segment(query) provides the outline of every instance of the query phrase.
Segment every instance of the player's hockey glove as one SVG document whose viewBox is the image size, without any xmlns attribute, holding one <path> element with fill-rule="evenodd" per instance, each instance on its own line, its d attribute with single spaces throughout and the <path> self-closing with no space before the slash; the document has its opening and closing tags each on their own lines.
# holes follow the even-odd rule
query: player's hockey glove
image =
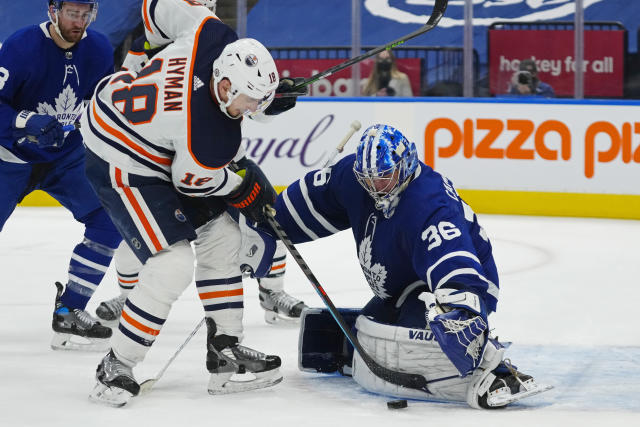
<svg viewBox="0 0 640 427">
<path fill-rule="evenodd" d="M 239 175 L 243 177 L 241 184 L 233 191 L 228 195 L 224 197 L 225 201 L 231 206 L 238 209 L 248 220 L 258 223 L 266 222 L 266 218 L 264 208 L 268 205 L 273 205 L 276 199 L 277 193 L 258 165 L 245 157 L 231 165 L 231 168 Z"/>
<path fill-rule="evenodd" d="M 291 109 L 296 105 L 297 97 L 307 95 L 308 91 L 306 86 L 300 89 L 296 90 L 294 88 L 305 80 L 303 78 L 282 78 L 275 92 L 275 97 L 269 106 L 265 109 L 264 114 L 268 116 L 278 115 Z M 285 97 L 281 95 L 286 94 Z"/>
<path fill-rule="evenodd" d="M 60 147 L 64 142 L 64 133 L 62 125 L 55 117 L 44 114 L 37 114 L 31 111 L 23 110 L 15 116 L 13 123 L 13 136 L 20 143 L 27 141 L 34 143 L 41 147 Z"/>
<path fill-rule="evenodd" d="M 427 311 L 426 315 L 428 324 L 441 348 L 457 369 L 462 377 L 471 373 L 480 365 L 487 340 L 488 330 L 487 317 L 483 302 L 476 294 L 466 291 L 453 289 L 439 288 L 434 293 L 424 292 L 418 297 L 425 302 Z"/>
</svg>

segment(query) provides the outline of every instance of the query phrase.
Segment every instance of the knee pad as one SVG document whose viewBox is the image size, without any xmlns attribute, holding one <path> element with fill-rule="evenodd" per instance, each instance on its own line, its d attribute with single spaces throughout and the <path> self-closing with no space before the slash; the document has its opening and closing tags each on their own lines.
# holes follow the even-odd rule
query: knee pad
<svg viewBox="0 0 640 427">
<path fill-rule="evenodd" d="M 354 354 L 353 363 L 353 379 L 366 390 L 376 393 L 400 397 L 421 399 L 455 401 L 465 401 L 468 385 L 471 381 L 471 377 L 461 378 L 455 366 L 442 351 L 432 332 L 428 329 L 414 329 L 379 323 L 361 315 L 357 319 L 356 324 L 358 340 L 367 354 L 379 363 L 388 368 L 399 371 L 422 375 L 427 379 L 430 394 L 417 390 L 410 389 L 390 383 L 374 375 L 358 354 Z"/>
<path fill-rule="evenodd" d="M 228 214 L 225 213 L 197 229 L 197 238 L 194 243 L 197 260 L 197 267 L 196 280 L 237 276 L 241 274 L 238 259 L 238 254 L 241 243 L 240 234 L 238 224 L 234 222 Z"/>
<path fill-rule="evenodd" d="M 86 226 L 85 237 L 89 240 L 113 249 L 117 248 L 122 239 L 122 238 L 108 215 L 104 209 L 100 208 L 92 212 L 80 220 Z"/>
<path fill-rule="evenodd" d="M 143 265 L 131 249 L 126 242 L 122 241 L 116 250 L 113 258 L 117 272 L 120 273 L 130 275 L 137 275 L 141 270 Z"/>
<path fill-rule="evenodd" d="M 303 371 L 327 373 L 339 372 L 344 375 L 349 375 L 351 371 L 351 363 L 353 348 L 335 320 L 327 309 L 319 308 L 305 309 L 301 316 L 298 358 L 299 369 Z M 345 320 L 352 330 L 357 316 L 361 313 L 359 309 L 340 308 L 338 310 Z"/>
<path fill-rule="evenodd" d="M 139 283 L 130 296 L 132 299 L 143 293 L 147 297 L 155 300 L 161 304 L 171 305 L 181 294 L 191 282 L 193 275 L 195 258 L 190 243 L 184 240 L 172 245 L 148 259 L 139 274 Z"/>
</svg>

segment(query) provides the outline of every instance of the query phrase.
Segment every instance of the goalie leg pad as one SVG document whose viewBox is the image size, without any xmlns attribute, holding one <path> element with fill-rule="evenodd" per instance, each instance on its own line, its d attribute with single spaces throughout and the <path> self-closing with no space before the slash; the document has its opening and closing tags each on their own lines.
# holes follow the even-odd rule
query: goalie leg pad
<svg viewBox="0 0 640 427">
<path fill-rule="evenodd" d="M 349 375 L 351 371 L 351 364 L 353 349 L 335 320 L 326 308 L 307 308 L 302 313 L 299 340 L 298 363 L 299 369 L 303 371 L 327 373 L 339 372 L 344 375 Z M 338 310 L 347 323 L 352 329 L 359 314 L 360 309 L 340 308 Z"/>
<path fill-rule="evenodd" d="M 458 401 L 465 401 L 467 388 L 471 377 L 461 378 L 455 366 L 442 351 L 433 334 L 429 329 L 416 329 L 384 324 L 375 322 L 364 316 L 358 316 L 356 323 L 358 339 L 366 352 L 379 363 L 386 367 L 397 371 L 423 375 L 428 381 L 431 394 L 399 386 L 385 381 L 372 373 L 359 355 L 354 354 L 353 363 L 353 377 L 355 381 L 367 390 L 372 392 L 396 397 L 435 400 Z"/>
</svg>

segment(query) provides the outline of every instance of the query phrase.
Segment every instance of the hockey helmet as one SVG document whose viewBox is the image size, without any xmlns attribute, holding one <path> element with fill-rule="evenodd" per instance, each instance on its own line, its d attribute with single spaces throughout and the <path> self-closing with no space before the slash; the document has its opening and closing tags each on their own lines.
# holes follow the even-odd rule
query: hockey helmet
<svg viewBox="0 0 640 427">
<path fill-rule="evenodd" d="M 98 8 L 98 0 L 48 0 L 49 6 L 54 6 L 54 15 L 60 12 L 64 3 L 90 4 L 90 13 L 85 17 L 86 20 L 85 25 L 88 25 L 96 19 Z M 49 12 L 49 17 L 52 23 L 57 26 L 57 20 L 54 22 L 53 18 Z"/>
<path fill-rule="evenodd" d="M 257 111 L 249 114 L 252 115 L 264 111 L 272 101 L 279 83 L 278 72 L 274 61 L 269 52 L 259 41 L 249 38 L 243 38 L 227 45 L 218 58 L 213 61 L 214 92 L 220 106 L 221 111 L 226 115 L 233 118 L 227 110 L 235 98 L 243 94 L 256 101 L 258 105 Z M 228 99 L 226 103 L 222 102 L 218 89 L 218 83 L 226 78 L 232 83 L 228 93 Z"/>
<path fill-rule="evenodd" d="M 356 157 L 353 167 L 354 173 L 359 183 L 370 195 L 376 203 L 376 208 L 383 211 L 386 217 L 390 217 L 397 202 L 397 196 L 406 188 L 417 168 L 419 163 L 415 144 L 408 141 L 400 131 L 388 125 L 376 124 L 366 129 L 361 138 L 356 151 Z"/>
</svg>

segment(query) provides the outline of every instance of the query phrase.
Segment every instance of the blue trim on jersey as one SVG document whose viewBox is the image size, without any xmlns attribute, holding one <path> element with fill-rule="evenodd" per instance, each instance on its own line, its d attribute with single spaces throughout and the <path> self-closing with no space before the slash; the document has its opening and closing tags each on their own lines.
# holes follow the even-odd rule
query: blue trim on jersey
<svg viewBox="0 0 640 427">
<path fill-rule="evenodd" d="M 166 39 L 170 39 L 160 28 L 157 24 L 156 22 L 155 15 L 155 11 L 157 4 L 158 0 L 152 0 L 150 6 L 150 11 L 149 9 L 151 19 L 154 25 L 162 37 Z"/>
<path fill-rule="evenodd" d="M 242 276 L 236 276 L 236 277 L 221 279 L 215 279 L 196 281 L 196 286 L 199 287 L 226 285 L 240 283 L 242 282 Z"/>
<path fill-rule="evenodd" d="M 204 310 L 208 312 L 213 311 L 218 311 L 226 309 L 240 309 L 244 308 L 243 303 L 242 301 L 238 302 L 232 302 L 216 304 L 208 305 L 204 306 Z"/>
<path fill-rule="evenodd" d="M 167 177 L 167 178 L 171 178 L 170 173 L 159 166 L 158 165 L 139 156 L 134 152 L 128 149 L 122 145 L 108 138 L 98 131 L 93 124 L 94 119 L 92 118 L 93 114 L 90 108 L 87 108 L 87 112 L 89 115 L 89 119 L 88 121 L 90 129 L 95 136 L 115 149 L 130 157 L 130 158 L 147 167 L 153 170 L 161 173 Z"/>
<path fill-rule="evenodd" d="M 134 305 L 128 300 L 125 302 L 125 306 L 129 308 L 131 311 L 145 319 L 149 321 L 159 325 L 163 325 L 165 323 L 166 319 L 162 319 L 154 316 L 146 312 Z"/>
<path fill-rule="evenodd" d="M 120 332 L 121 332 L 130 339 L 137 343 L 146 347 L 150 347 L 153 344 L 154 340 L 149 340 L 141 337 L 135 334 L 124 327 L 120 323 L 118 327 L 118 328 Z"/>
<path fill-rule="evenodd" d="M 147 140 L 126 124 L 109 108 L 105 102 L 101 100 L 99 96 L 96 96 L 95 99 L 101 112 L 102 112 L 113 121 L 116 125 L 122 129 L 126 129 L 127 132 L 149 147 L 163 154 L 173 156 L 175 153 L 171 150 L 161 146 L 156 145 Z M 96 93 L 100 93 L 107 84 L 108 80 L 104 79 L 98 86 Z"/>
</svg>

